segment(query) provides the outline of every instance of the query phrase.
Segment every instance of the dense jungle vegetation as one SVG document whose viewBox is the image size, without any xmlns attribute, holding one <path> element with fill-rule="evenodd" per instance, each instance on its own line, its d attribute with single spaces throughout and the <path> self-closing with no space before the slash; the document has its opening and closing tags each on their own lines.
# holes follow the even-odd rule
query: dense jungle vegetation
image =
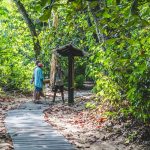
<svg viewBox="0 0 150 150">
<path fill-rule="evenodd" d="M 31 90 L 32 86 L 30 83 L 35 60 L 40 59 L 44 64 L 44 70 L 45 76 L 48 76 L 50 68 L 49 67 L 52 51 L 55 47 L 60 47 L 66 44 L 71 43 L 77 47 L 87 52 L 89 54 L 84 58 L 76 58 L 75 67 L 76 65 L 76 76 L 75 80 L 76 84 L 81 83 L 85 80 L 93 80 L 95 84 L 94 90 L 101 99 L 109 101 L 114 106 L 119 107 L 118 112 L 127 115 L 131 114 L 133 116 L 144 121 L 149 121 L 150 117 L 150 32 L 150 4 L 148 0 L 80 0 L 0 0 L 0 83 L 0 92 L 7 91 L 17 90 L 26 92 Z M 67 68 L 65 58 L 60 58 L 64 68 Z M 121 106 L 126 102 L 126 107 Z"/>
</svg>

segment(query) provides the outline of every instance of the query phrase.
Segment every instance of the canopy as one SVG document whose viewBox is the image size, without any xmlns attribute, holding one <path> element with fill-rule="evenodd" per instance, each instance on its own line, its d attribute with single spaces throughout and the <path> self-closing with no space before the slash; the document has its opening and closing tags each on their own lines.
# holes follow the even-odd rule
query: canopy
<svg viewBox="0 0 150 150">
<path fill-rule="evenodd" d="M 53 50 L 55 51 L 53 52 L 56 52 L 62 56 L 66 57 L 71 56 L 78 56 L 82 57 L 86 54 L 85 53 L 84 51 L 74 47 L 72 44 L 68 44 L 64 46 Z"/>
</svg>

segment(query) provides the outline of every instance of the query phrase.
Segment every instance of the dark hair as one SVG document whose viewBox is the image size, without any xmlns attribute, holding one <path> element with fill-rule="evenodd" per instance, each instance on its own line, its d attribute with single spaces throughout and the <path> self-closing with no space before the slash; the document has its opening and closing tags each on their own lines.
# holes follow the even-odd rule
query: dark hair
<svg viewBox="0 0 150 150">
<path fill-rule="evenodd" d="M 38 60 L 37 59 L 35 63 L 37 66 L 39 62 L 40 64 L 40 61 Z"/>
</svg>

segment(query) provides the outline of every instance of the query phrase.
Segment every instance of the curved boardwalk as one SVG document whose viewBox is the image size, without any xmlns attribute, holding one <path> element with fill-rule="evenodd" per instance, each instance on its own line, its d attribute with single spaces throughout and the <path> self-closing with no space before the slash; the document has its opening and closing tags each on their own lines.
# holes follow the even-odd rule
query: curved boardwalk
<svg viewBox="0 0 150 150">
<path fill-rule="evenodd" d="M 47 108 L 48 106 L 41 104 L 35 104 L 31 102 L 22 105 L 19 109 L 15 110 L 9 110 L 5 120 L 5 124 L 8 132 L 12 138 L 14 147 L 15 150 L 75 150 L 75 148 L 60 134 L 55 130 L 47 123 L 44 120 L 43 114 L 43 110 Z"/>
</svg>

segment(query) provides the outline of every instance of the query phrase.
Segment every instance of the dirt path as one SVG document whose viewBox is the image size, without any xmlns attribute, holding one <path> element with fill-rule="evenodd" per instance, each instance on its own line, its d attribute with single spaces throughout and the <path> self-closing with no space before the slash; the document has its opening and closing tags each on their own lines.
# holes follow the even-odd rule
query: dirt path
<svg viewBox="0 0 150 150">
<path fill-rule="evenodd" d="M 44 112 L 45 116 L 45 120 L 56 129 L 69 140 L 70 143 L 76 145 L 77 149 L 82 150 L 139 150 L 150 150 L 150 139 L 148 134 L 143 133 L 143 136 L 148 135 L 146 141 L 137 143 L 130 140 L 136 136 L 132 134 L 141 127 L 132 126 L 132 124 L 129 120 L 125 122 L 116 123 L 102 115 L 104 110 L 93 111 L 85 108 L 87 102 L 92 101 L 93 97 L 89 92 L 81 91 L 77 91 L 79 92 L 75 93 L 76 97 L 75 104 L 72 108 L 66 105 L 68 104 L 62 105 L 61 99 L 58 94 L 58 96 L 55 104 L 49 106 Z M 21 103 L 28 102 L 32 101 L 31 98 L 18 98 L 16 99 L 1 99 L 0 104 L 1 102 L 0 109 L 0 150 L 9 150 L 13 149 L 13 146 L 10 137 L 7 133 L 5 128 L 4 123 L 5 116 L 7 111 L 11 109 L 18 109 Z M 149 128 L 150 127 L 141 129 L 141 130 L 149 134 Z M 134 132 L 130 129 L 134 128 Z M 128 129 L 127 126 L 131 126 Z"/>
<path fill-rule="evenodd" d="M 103 130 L 103 126 L 105 125 L 105 118 L 103 118 L 100 122 L 96 122 L 95 117 L 94 119 L 92 115 L 90 115 L 89 111 L 83 110 L 79 110 L 78 108 L 74 108 L 66 106 L 62 106 L 61 104 L 56 104 L 45 111 L 45 117 L 47 121 L 51 125 L 67 138 L 72 144 L 75 144 L 78 149 L 87 150 L 122 150 L 126 148 L 126 146 L 118 142 L 114 142 L 110 140 L 105 140 L 109 137 L 110 133 L 108 131 L 108 133 Z"/>
<path fill-rule="evenodd" d="M 94 101 L 92 101 L 93 97 L 93 95 L 82 95 L 82 90 L 80 93 L 80 97 L 76 98 L 74 106 L 70 107 L 66 105 L 63 105 L 59 102 L 51 106 L 46 110 L 44 111 L 47 122 L 55 128 L 62 134 L 71 142 L 69 143 L 75 144 L 78 149 L 81 150 L 150 150 L 150 139 L 147 138 L 148 141 L 144 141 L 141 145 L 141 143 L 132 142 L 132 138 L 135 138 L 134 134 L 138 126 L 133 130 L 132 131 L 132 126 L 128 128 L 126 127 L 132 125 L 132 124 L 129 119 L 125 122 L 123 121 L 119 123 L 112 120 L 110 120 L 104 116 L 103 115 L 104 110 L 101 109 L 97 110 L 86 109 L 85 107 L 89 101 L 94 103 L 97 103 Z M 144 143 L 148 142 L 146 145 Z"/>
</svg>

